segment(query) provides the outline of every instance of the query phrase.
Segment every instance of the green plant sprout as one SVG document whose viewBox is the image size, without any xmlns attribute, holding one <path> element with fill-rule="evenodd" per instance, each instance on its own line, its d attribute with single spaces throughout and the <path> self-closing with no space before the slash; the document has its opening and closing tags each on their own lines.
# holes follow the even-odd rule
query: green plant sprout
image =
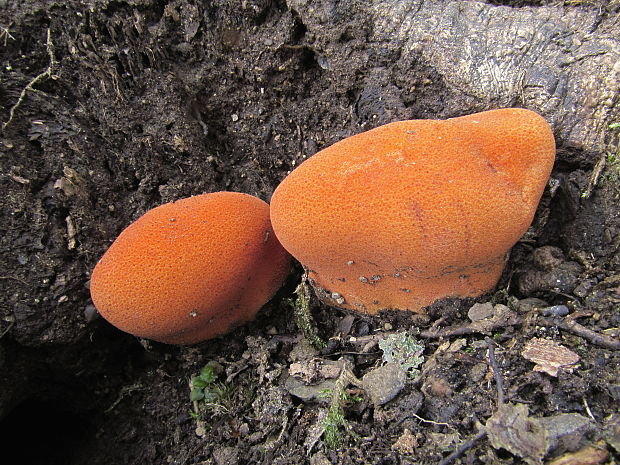
<svg viewBox="0 0 620 465">
<path fill-rule="evenodd" d="M 194 403 L 194 409 L 192 416 L 198 419 L 208 411 L 229 411 L 232 403 L 232 392 L 230 387 L 217 380 L 223 369 L 218 363 L 212 361 L 205 365 L 197 376 L 192 377 L 190 383 L 190 401 Z"/>
<path fill-rule="evenodd" d="M 382 339 L 378 343 L 379 347 L 383 352 L 382 358 L 384 363 L 397 363 L 409 376 L 412 379 L 418 376 L 419 372 L 417 369 L 424 361 L 422 354 L 425 347 L 418 343 L 414 337 L 405 332 L 391 334 Z"/>
</svg>

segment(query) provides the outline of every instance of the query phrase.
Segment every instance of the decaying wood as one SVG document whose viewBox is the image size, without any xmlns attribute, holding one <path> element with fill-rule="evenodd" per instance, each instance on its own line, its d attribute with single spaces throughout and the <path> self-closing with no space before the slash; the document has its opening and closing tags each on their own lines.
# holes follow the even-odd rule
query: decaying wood
<svg viewBox="0 0 620 465">
<path fill-rule="evenodd" d="M 578 355 L 570 350 L 554 341 L 540 338 L 532 338 L 526 345 L 522 353 L 523 357 L 535 363 L 534 370 L 544 372 L 552 376 L 557 377 L 560 369 L 571 372 L 580 359 Z"/>
<path fill-rule="evenodd" d="M 612 4 L 571 7 L 548 6 L 508 8 L 483 2 L 454 0 L 427 0 L 367 2 L 362 0 L 339 2 L 332 0 L 290 0 L 286 3 L 299 14 L 300 19 L 315 38 L 312 47 L 322 68 L 337 75 L 348 75 L 367 66 L 369 56 L 385 56 L 387 65 L 394 67 L 392 75 L 414 75 L 416 70 L 428 69 L 429 78 L 409 83 L 403 76 L 400 90 L 383 81 L 381 72 L 369 73 L 368 88 L 377 92 L 383 103 L 374 116 L 380 119 L 382 111 L 393 118 L 407 118 L 407 109 L 396 101 L 404 94 L 413 93 L 412 101 L 423 99 L 425 91 L 440 87 L 442 96 L 439 116 L 451 117 L 483 108 L 521 106 L 537 110 L 551 123 L 559 139 L 568 145 L 583 148 L 587 151 L 600 152 L 610 124 L 620 119 L 620 106 L 614 105 L 620 91 L 620 36 L 616 33 L 620 27 L 620 15 L 614 14 Z M 354 28 L 349 27 L 353 19 L 359 21 Z"/>
<path fill-rule="evenodd" d="M 567 318 L 562 319 L 558 318 L 551 319 L 547 318 L 541 318 L 540 321 L 546 326 L 556 326 L 566 331 L 570 332 L 587 340 L 593 344 L 612 350 L 620 350 L 620 340 L 606 335 L 600 334 L 583 326 L 573 319 Z"/>
<path fill-rule="evenodd" d="M 421 338 L 432 339 L 465 335 L 474 334 L 489 334 L 498 329 L 510 326 L 517 326 L 522 324 L 522 318 L 515 312 L 504 306 L 496 306 L 497 312 L 490 318 L 474 321 L 468 324 L 461 325 L 438 329 L 424 331 L 420 333 Z"/>
</svg>

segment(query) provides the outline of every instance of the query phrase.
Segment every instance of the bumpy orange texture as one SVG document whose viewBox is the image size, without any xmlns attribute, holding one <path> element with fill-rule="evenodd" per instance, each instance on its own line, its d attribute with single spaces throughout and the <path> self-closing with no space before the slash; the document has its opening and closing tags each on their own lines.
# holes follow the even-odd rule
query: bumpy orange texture
<svg viewBox="0 0 620 465">
<path fill-rule="evenodd" d="M 345 139 L 321 151 L 303 163 L 286 178 L 276 190 L 271 200 L 271 218 L 276 235 L 285 248 L 305 266 L 320 296 L 332 305 L 373 314 L 382 309 L 420 310 L 440 298 L 478 296 L 492 289 L 501 275 L 508 251 L 529 227 L 553 165 L 555 153 L 555 142 L 549 125 L 536 113 L 522 109 L 501 109 L 445 120 L 418 120 L 395 122 Z"/>
<path fill-rule="evenodd" d="M 102 316 L 119 329 L 135 335 L 170 344 L 190 344 L 222 335 L 238 325 L 252 319 L 261 307 L 275 294 L 290 270 L 290 257 L 279 243 L 272 231 L 268 205 L 260 199 L 246 194 L 227 192 L 218 192 L 191 197 L 163 205 L 149 211 L 123 231 L 97 264 L 92 274 L 90 290 L 93 301 Z"/>
</svg>

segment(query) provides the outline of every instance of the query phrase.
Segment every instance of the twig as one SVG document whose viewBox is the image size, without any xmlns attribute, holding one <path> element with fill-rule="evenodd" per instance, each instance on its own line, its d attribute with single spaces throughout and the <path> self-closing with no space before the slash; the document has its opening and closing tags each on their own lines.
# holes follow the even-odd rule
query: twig
<svg viewBox="0 0 620 465">
<path fill-rule="evenodd" d="M 478 441 L 485 437 L 487 434 L 486 430 L 481 429 L 476 436 L 460 445 L 455 451 L 448 456 L 441 460 L 438 465 L 447 465 L 451 463 L 463 455 L 467 451 L 473 447 L 476 443 Z"/>
<path fill-rule="evenodd" d="M 420 335 L 422 338 L 431 339 L 443 338 L 455 336 L 470 335 L 480 331 L 467 325 L 465 326 L 451 327 L 445 328 L 435 331 L 429 330 L 421 332 Z"/>
<path fill-rule="evenodd" d="M 0 32 L 0 39 L 3 39 L 3 45 L 6 47 L 8 43 L 8 39 L 15 40 L 15 38 L 11 35 L 10 30 L 13 24 L 13 22 L 12 22 L 6 27 L 0 26 L 1 31 L 3 32 Z"/>
<path fill-rule="evenodd" d="M 517 326 L 522 324 L 522 319 L 516 315 L 506 319 L 502 318 L 495 320 L 483 320 L 483 322 L 475 322 L 463 326 L 449 327 L 438 330 L 427 330 L 420 333 L 420 337 L 427 339 L 434 339 L 474 334 L 479 333 L 488 334 L 498 329 L 510 326 Z"/>
<path fill-rule="evenodd" d="M 495 358 L 494 347 L 494 342 L 489 338 L 484 338 L 488 348 L 488 352 L 489 362 L 493 372 L 496 384 L 497 396 L 497 400 L 498 406 L 504 404 L 504 392 L 503 381 L 497 362 Z"/>
<path fill-rule="evenodd" d="M 133 392 L 133 391 L 142 390 L 145 388 L 140 382 L 130 385 L 123 386 L 120 391 L 116 400 L 102 413 L 106 414 L 112 411 L 122 400 Z"/>
<path fill-rule="evenodd" d="M 435 321 L 427 331 L 430 333 L 435 333 L 439 331 L 439 326 L 443 324 L 447 319 L 447 315 L 443 315 Z"/>
<path fill-rule="evenodd" d="M 0 276 L 0 280 L 14 280 L 23 284 L 29 286 L 30 284 L 24 280 L 21 279 L 13 276 Z"/>
<path fill-rule="evenodd" d="M 596 422 L 598 422 L 597 421 L 592 412 L 585 397 L 585 395 L 582 400 L 583 400 L 584 407 L 589 417 Z"/>
<path fill-rule="evenodd" d="M 54 46 L 51 39 L 51 32 L 49 28 L 47 31 L 47 40 L 46 44 L 50 62 L 46 70 L 35 77 L 23 88 L 17 101 L 11 108 L 9 114 L 9 118 L 2 126 L 2 130 L 5 130 L 8 125 L 12 122 L 16 111 L 25 99 L 28 90 L 34 90 L 33 86 L 39 81 L 44 78 L 48 78 L 52 77 L 57 64 L 54 51 Z"/>
<path fill-rule="evenodd" d="M 620 340 L 606 335 L 600 334 L 583 326 L 572 319 L 563 319 L 555 318 L 551 319 L 547 318 L 541 318 L 541 320 L 545 326 L 556 326 L 566 331 L 570 332 L 587 340 L 593 344 L 612 350 L 620 350 Z"/>
<path fill-rule="evenodd" d="M 13 319 L 9 321 L 9 326 L 1 333 L 0 334 L 0 339 L 1 339 L 12 329 L 15 324 L 15 319 Z"/>
</svg>

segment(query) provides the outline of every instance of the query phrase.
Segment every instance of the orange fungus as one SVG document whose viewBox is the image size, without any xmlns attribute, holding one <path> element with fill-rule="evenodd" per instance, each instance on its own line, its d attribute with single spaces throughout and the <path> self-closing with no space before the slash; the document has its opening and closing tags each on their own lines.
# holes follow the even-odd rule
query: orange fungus
<svg viewBox="0 0 620 465">
<path fill-rule="evenodd" d="M 284 247 L 305 266 L 319 296 L 332 305 L 373 314 L 384 308 L 417 311 L 441 298 L 478 296 L 492 289 L 499 279 L 509 250 L 529 227 L 552 168 L 555 154 L 555 144 L 551 129 L 544 119 L 534 112 L 522 109 L 499 109 L 446 120 L 416 120 L 391 123 L 345 139 L 321 151 L 303 163 L 282 182 L 272 197 L 271 214 L 274 231 Z"/>
<path fill-rule="evenodd" d="M 238 325 L 252 319 L 258 311 L 278 290 L 290 270 L 290 257 L 273 234 L 270 222 L 268 205 L 258 198 L 245 194 L 229 192 L 218 192 L 187 198 L 152 209 L 124 230 L 100 260 L 93 271 L 90 288 L 93 302 L 103 317 L 116 327 L 134 335 L 172 344 L 190 344 L 222 335 Z"/>
</svg>

